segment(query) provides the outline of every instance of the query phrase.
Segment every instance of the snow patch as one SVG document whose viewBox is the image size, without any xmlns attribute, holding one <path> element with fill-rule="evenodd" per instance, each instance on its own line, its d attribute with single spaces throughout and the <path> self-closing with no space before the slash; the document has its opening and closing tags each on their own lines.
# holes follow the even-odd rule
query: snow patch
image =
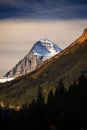
<svg viewBox="0 0 87 130">
<path fill-rule="evenodd" d="M 10 78 L 2 77 L 4 78 L 0 78 L 0 83 L 2 83 L 13 80 L 15 78 Z"/>
</svg>

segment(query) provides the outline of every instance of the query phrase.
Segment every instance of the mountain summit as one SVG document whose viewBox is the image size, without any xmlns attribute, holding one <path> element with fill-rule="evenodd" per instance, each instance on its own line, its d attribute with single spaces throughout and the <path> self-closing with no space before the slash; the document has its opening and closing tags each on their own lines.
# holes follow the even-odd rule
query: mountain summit
<svg viewBox="0 0 87 130">
<path fill-rule="evenodd" d="M 16 64 L 16 66 L 10 70 L 10 71 L 6 73 L 4 77 L 15 77 L 23 75 L 28 73 L 36 69 L 36 67 L 40 66 L 42 63 L 48 59 L 49 59 L 60 52 L 61 51 L 63 50 L 60 48 L 54 43 L 46 38 L 45 38 L 43 39 L 42 39 L 36 42 L 28 54 L 21 60 L 20 60 L 18 64 Z"/>
<path fill-rule="evenodd" d="M 36 55 L 38 58 L 39 56 L 42 60 L 43 61 L 44 61 L 52 57 L 61 51 L 63 49 L 60 48 L 55 44 L 51 41 L 46 38 L 42 39 L 40 41 L 36 42 L 37 43 L 33 46 L 32 50 L 35 56 Z"/>
</svg>

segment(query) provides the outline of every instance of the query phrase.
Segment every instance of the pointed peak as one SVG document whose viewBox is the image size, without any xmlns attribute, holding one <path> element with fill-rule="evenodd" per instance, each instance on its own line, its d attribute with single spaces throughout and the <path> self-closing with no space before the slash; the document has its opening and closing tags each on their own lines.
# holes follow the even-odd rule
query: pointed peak
<svg viewBox="0 0 87 130">
<path fill-rule="evenodd" d="M 48 39 L 49 38 L 44 37 L 44 38 L 40 40 L 40 42 L 45 43 L 51 43 L 53 42 Z"/>
<path fill-rule="evenodd" d="M 47 40 L 48 40 L 45 36 L 43 39 L 44 41 Z"/>
<path fill-rule="evenodd" d="M 44 40 L 48 40 L 49 39 L 45 37 L 41 38 Z"/>
</svg>

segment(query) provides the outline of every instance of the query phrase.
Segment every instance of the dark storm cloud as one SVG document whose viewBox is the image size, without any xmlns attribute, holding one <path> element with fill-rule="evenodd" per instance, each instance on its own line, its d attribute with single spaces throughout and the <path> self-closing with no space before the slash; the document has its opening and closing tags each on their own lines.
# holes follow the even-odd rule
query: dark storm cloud
<svg viewBox="0 0 87 130">
<path fill-rule="evenodd" d="M 26 18 L 31 19 L 35 18 L 39 19 L 37 18 L 46 19 L 72 19 L 76 18 L 74 19 L 83 18 L 87 18 L 87 0 L 0 0 L 0 19 L 9 18 Z"/>
</svg>

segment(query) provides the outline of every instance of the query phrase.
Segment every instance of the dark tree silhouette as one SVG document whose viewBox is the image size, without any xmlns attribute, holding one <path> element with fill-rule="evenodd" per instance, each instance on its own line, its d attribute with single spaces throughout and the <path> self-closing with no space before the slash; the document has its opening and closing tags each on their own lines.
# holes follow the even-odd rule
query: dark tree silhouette
<svg viewBox="0 0 87 130">
<path fill-rule="evenodd" d="M 13 130 L 11 129 L 36 130 L 77 130 L 86 130 L 87 128 L 87 79 L 83 76 L 85 75 L 81 75 L 78 81 L 78 85 L 74 80 L 74 84 L 70 86 L 68 91 L 66 91 L 62 82 L 62 80 L 60 80 L 59 84 L 57 87 L 55 94 L 53 94 L 52 89 L 49 93 L 47 103 L 44 103 L 44 100 L 41 87 L 38 88 L 38 91 L 37 100 L 34 100 L 30 103 L 32 104 L 26 104 L 18 111 L 10 109 L 0 107 L 0 130 L 6 129 Z"/>
<path fill-rule="evenodd" d="M 41 87 L 39 87 L 38 90 L 37 100 L 37 104 L 40 106 L 37 107 L 42 107 L 44 104 L 44 97 L 43 96 Z"/>
</svg>

